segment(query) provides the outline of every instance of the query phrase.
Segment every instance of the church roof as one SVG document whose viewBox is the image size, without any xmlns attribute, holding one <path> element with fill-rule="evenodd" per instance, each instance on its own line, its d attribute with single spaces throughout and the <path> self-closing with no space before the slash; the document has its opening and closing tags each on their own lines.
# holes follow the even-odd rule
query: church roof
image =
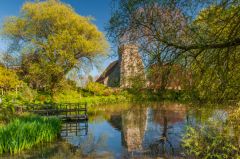
<svg viewBox="0 0 240 159">
<path fill-rule="evenodd" d="M 108 75 L 112 73 L 112 72 L 118 65 L 119 60 L 117 60 L 113 62 L 109 64 L 109 65 L 105 70 L 96 81 L 96 82 L 100 82 L 105 79 Z"/>
</svg>

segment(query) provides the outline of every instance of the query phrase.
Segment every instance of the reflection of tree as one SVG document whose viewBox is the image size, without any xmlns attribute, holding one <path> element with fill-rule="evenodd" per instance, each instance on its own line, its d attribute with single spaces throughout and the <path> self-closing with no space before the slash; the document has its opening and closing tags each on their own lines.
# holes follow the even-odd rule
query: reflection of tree
<svg viewBox="0 0 240 159">
<path fill-rule="evenodd" d="M 179 136 L 181 135 L 179 134 L 175 134 L 178 135 L 173 138 L 172 137 L 174 136 L 168 136 L 173 133 L 172 132 L 171 129 L 175 127 L 174 126 L 175 124 L 183 122 L 186 115 L 186 108 L 180 104 L 173 104 L 169 105 L 166 105 L 158 106 L 154 111 L 153 115 L 153 119 L 155 123 L 161 125 L 161 133 L 158 139 L 149 145 L 149 149 L 151 154 L 167 154 L 169 153 L 174 154 L 175 152 L 175 148 L 173 143 L 175 138 Z"/>
<path fill-rule="evenodd" d="M 107 135 L 104 134 L 100 135 L 97 139 L 93 134 L 89 134 L 86 140 L 85 140 L 80 144 L 79 148 L 80 148 L 79 150 L 84 154 L 88 154 L 88 155 L 92 154 L 96 154 L 97 152 L 98 151 L 106 147 L 107 145 L 106 143 L 107 139 Z"/>
<path fill-rule="evenodd" d="M 174 154 L 174 148 L 171 142 L 168 138 L 168 129 L 172 128 L 168 126 L 168 119 L 166 115 L 164 115 L 163 118 L 163 129 L 162 133 L 160 137 L 160 139 L 159 139 L 149 146 L 151 151 L 153 151 L 154 154 L 159 154 L 157 153 L 165 154 L 167 150 L 166 149 L 166 148 L 168 144 L 170 148 L 173 154 Z M 159 151 L 162 150 L 161 152 Z"/>
</svg>

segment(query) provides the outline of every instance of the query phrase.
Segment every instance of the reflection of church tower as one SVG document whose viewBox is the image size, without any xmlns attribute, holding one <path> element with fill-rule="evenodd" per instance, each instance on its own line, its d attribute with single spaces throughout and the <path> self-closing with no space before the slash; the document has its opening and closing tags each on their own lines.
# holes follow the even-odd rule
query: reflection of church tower
<svg viewBox="0 0 240 159">
<path fill-rule="evenodd" d="M 129 111 L 122 115 L 122 122 L 123 138 L 124 144 L 126 147 L 128 152 L 139 152 L 143 150 L 143 140 L 146 127 L 146 122 L 145 122 L 147 118 L 146 116 L 147 114 L 145 109 L 138 108 L 138 109 L 129 110 Z"/>
<path fill-rule="evenodd" d="M 119 47 L 119 51 L 120 71 L 120 87 L 127 88 L 132 87 L 132 82 L 136 79 L 137 79 L 139 83 L 141 79 L 144 83 L 144 79 L 145 81 L 144 68 L 143 63 L 138 51 L 138 47 L 136 45 L 130 44 L 124 44 Z"/>
</svg>

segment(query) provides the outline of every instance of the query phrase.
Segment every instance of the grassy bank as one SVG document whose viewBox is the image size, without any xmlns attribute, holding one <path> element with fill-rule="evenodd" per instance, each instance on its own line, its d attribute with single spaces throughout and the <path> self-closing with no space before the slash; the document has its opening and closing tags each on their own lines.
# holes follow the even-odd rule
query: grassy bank
<svg viewBox="0 0 240 159">
<path fill-rule="evenodd" d="M 81 94 L 75 91 L 70 91 L 62 93 L 55 95 L 52 102 L 55 103 L 86 103 L 90 106 L 97 105 L 112 104 L 117 103 L 137 101 L 139 102 L 146 101 L 162 101 L 166 100 L 173 101 L 190 101 L 191 97 L 189 92 L 172 90 L 168 90 L 155 92 L 152 90 L 144 89 L 140 90 L 128 89 L 126 90 L 120 89 L 117 91 L 112 90 L 108 88 L 113 93 L 109 93 L 104 95 L 100 93 L 96 95 L 92 94 L 88 94 L 89 92 L 85 93 L 87 92 Z"/>
<path fill-rule="evenodd" d="M 2 98 L 2 103 L 3 107 L 12 108 L 23 105 L 30 104 L 58 103 L 86 103 L 91 106 L 95 105 L 99 105 L 119 103 L 133 101 L 161 101 L 165 100 L 176 101 L 184 101 L 191 100 L 193 93 L 188 92 L 184 91 L 170 90 L 157 90 L 137 88 L 128 89 L 114 88 L 110 88 L 98 83 L 91 82 L 84 88 L 67 88 L 69 89 L 64 88 L 60 89 L 53 94 L 49 92 L 45 91 L 38 91 L 31 89 L 27 87 L 18 93 L 14 92 L 9 92 L 5 94 Z"/>
<path fill-rule="evenodd" d="M 5 153 L 9 153 L 14 154 L 19 152 L 25 149 L 29 149 L 35 145 L 40 143 L 43 142 L 48 142 L 54 140 L 57 136 L 60 131 L 61 125 L 61 123 L 59 119 L 55 118 L 51 118 L 41 117 L 33 115 L 27 115 L 13 120 L 8 124 L 5 126 L 0 127 L 0 154 Z"/>
<path fill-rule="evenodd" d="M 87 103 L 88 106 L 102 105 L 107 104 L 111 104 L 123 102 L 127 102 L 131 100 L 131 98 L 125 96 L 119 95 L 112 95 L 108 96 L 93 96 L 77 98 L 68 98 L 64 97 L 57 101 L 56 103 Z"/>
</svg>

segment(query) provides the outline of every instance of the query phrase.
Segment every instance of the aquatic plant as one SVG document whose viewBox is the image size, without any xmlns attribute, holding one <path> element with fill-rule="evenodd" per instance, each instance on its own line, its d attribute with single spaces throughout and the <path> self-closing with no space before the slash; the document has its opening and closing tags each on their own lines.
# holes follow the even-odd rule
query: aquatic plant
<svg viewBox="0 0 240 159">
<path fill-rule="evenodd" d="M 239 118 L 240 112 L 238 109 L 237 111 L 229 115 L 228 119 L 226 121 L 210 120 L 208 120 L 205 125 L 204 123 L 202 126 L 188 127 L 184 136 L 183 135 L 182 145 L 185 151 L 185 155 L 188 156 L 195 158 L 212 159 L 221 159 L 236 158 L 240 158 L 240 149 L 238 141 L 239 139 L 239 134 L 238 136 L 239 130 L 238 131 L 239 122 Z"/>
<path fill-rule="evenodd" d="M 9 153 L 14 154 L 19 152 L 25 149 L 29 149 L 35 145 L 43 142 L 47 142 L 51 141 L 57 137 L 59 132 L 61 128 L 61 124 L 60 120 L 54 117 L 53 118 L 41 117 L 33 115 L 29 115 L 15 119 L 12 121 L 7 125 L 3 127 L 0 127 L 0 154 L 5 153 Z"/>
</svg>

